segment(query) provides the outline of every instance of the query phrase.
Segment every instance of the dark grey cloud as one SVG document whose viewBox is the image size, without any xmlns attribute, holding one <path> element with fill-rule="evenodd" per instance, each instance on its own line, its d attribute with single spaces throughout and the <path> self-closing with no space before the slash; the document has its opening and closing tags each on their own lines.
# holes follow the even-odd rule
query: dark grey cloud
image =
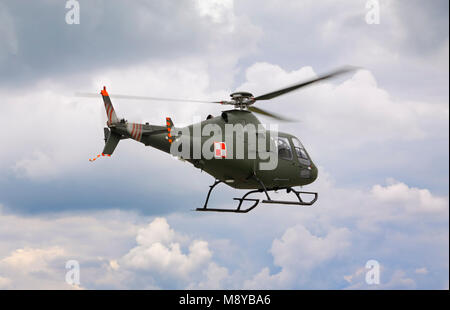
<svg viewBox="0 0 450 310">
<path fill-rule="evenodd" d="M 426 1 L 414 0 L 412 1 L 402 0 L 393 2 L 393 8 L 397 11 L 397 15 L 403 25 L 406 29 L 404 40 L 397 42 L 401 49 L 418 57 L 422 57 L 432 55 L 438 50 L 449 36 L 449 2 L 444 0 Z"/>
<path fill-rule="evenodd" d="M 448 42 L 448 1 L 381 1 L 381 25 L 367 25 L 364 19 L 367 12 L 364 1 L 311 3 L 307 2 L 289 1 L 282 6 L 271 0 L 260 6 L 253 1 L 238 1 L 234 4 L 236 17 L 245 16 L 246 23 L 219 23 L 200 13 L 195 1 L 162 2 L 158 1 L 98 1 L 80 1 L 81 13 L 81 25 L 67 25 L 65 21 L 65 1 L 33 1 L 24 7 L 23 3 L 10 1 L 1 4 L 2 15 L 1 32 L 3 51 L 0 55 L 0 84 L 6 87 L 16 87 L 43 79 L 64 79 L 78 87 L 95 72 L 108 67 L 116 68 L 148 61 L 172 61 L 176 59 L 194 57 L 206 61 L 215 79 L 240 72 L 233 86 L 243 81 L 243 69 L 257 61 L 265 61 L 278 64 L 289 71 L 310 64 L 319 72 L 345 64 L 361 65 L 375 72 L 380 84 L 393 93 L 412 98 L 442 99 L 448 97 L 448 63 L 439 64 L 447 52 L 444 42 Z M 227 27 L 231 24 L 236 28 L 230 31 Z M 226 59 L 233 55 L 231 61 Z"/>
<path fill-rule="evenodd" d="M 10 1 L 1 5 L 2 15 L 9 17 L 9 23 L 1 26 L 10 28 L 2 40 L 14 40 L 14 49 L 7 52 L 6 57 L 0 58 L 0 84 L 19 87 L 25 83 L 49 78 L 58 79 L 76 76 L 85 77 L 100 69 L 121 67 L 151 60 L 173 60 L 179 58 L 200 57 L 221 49 L 232 52 L 227 46 L 231 47 L 232 39 L 241 40 L 244 47 L 249 48 L 252 42 L 247 33 L 248 29 L 236 29 L 236 34 L 226 32 L 223 23 L 216 23 L 207 16 L 200 15 L 195 1 L 162 2 L 158 1 L 84 1 L 80 0 L 80 25 L 67 25 L 65 19 L 66 12 L 65 1 L 35 1 L 28 3 Z"/>
</svg>

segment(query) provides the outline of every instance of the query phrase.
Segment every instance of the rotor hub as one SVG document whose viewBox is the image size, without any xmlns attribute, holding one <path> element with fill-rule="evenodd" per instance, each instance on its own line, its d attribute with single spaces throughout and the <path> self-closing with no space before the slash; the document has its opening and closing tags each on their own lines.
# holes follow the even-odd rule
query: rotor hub
<svg viewBox="0 0 450 310">
<path fill-rule="evenodd" d="M 244 91 L 240 92 L 235 92 L 231 94 L 230 93 L 230 97 L 233 99 L 244 98 L 253 98 L 253 95 L 252 94 L 248 92 L 243 92 Z"/>
<path fill-rule="evenodd" d="M 241 91 L 239 92 L 235 92 L 231 94 L 230 95 L 232 102 L 235 106 L 237 108 L 243 109 L 247 107 L 255 102 L 254 97 L 251 93 L 247 92 Z"/>
</svg>

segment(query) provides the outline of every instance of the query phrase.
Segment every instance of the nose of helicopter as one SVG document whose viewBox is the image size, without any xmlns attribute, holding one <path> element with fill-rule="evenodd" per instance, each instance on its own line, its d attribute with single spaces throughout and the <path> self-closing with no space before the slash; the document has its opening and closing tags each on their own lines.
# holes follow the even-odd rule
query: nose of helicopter
<svg viewBox="0 0 450 310">
<path fill-rule="evenodd" d="M 316 166 L 312 163 L 311 164 L 311 183 L 315 181 L 317 179 L 318 175 L 318 170 Z"/>
</svg>

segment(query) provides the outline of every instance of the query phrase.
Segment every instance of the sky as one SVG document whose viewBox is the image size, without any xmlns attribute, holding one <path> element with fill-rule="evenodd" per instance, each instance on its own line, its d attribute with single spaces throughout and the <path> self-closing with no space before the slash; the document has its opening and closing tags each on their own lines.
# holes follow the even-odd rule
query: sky
<svg viewBox="0 0 450 310">
<path fill-rule="evenodd" d="M 66 24 L 66 1 L 46 0 L 29 2 L 0 0 L 0 113 L 2 121 L 0 156 L 0 289 L 449 289 L 449 6 L 448 1 L 374 1 L 379 4 L 379 24 L 367 24 L 368 1 L 280 1 L 187 0 L 183 1 L 80 1 L 80 24 Z M 313 207 L 261 205 L 247 214 L 196 213 L 192 210 L 202 205 L 212 177 L 162 152 L 128 140 L 121 141 L 113 156 L 89 162 L 103 147 L 103 129 L 106 119 L 102 101 L 98 99 L 76 97 L 75 92 L 97 92 L 106 84 L 109 93 L 225 101 L 231 92 L 240 90 L 259 95 L 346 65 L 360 68 L 350 74 L 259 104 L 264 109 L 299 119 L 296 123 L 278 123 L 279 130 L 299 136 L 320 171 L 316 182 L 303 188 L 320 194 Z M 112 99 L 117 115 L 131 121 L 162 125 L 168 115 L 178 127 L 221 112 L 220 105 L 132 101 Z M 210 205 L 229 208 L 242 191 L 218 186 Z M 67 261 L 79 262 L 81 283 L 73 285 L 66 283 Z M 373 259 L 380 264 L 380 284 L 368 284 L 366 264 Z M 262 122 L 269 125 L 271 120 L 261 117 Z M 273 197 L 284 198 L 282 191 Z"/>
</svg>

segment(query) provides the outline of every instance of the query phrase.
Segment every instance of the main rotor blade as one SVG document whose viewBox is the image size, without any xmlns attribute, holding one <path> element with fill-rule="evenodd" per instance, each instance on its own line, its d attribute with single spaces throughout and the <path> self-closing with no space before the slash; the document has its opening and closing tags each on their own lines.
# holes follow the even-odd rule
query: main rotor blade
<svg viewBox="0 0 450 310">
<path fill-rule="evenodd" d="M 113 94 L 109 96 L 112 98 L 122 99 L 143 100 L 162 101 L 181 102 L 185 102 L 206 103 L 222 103 L 219 101 L 209 101 L 199 100 L 183 99 L 167 98 L 153 97 L 139 96 L 123 95 L 117 94 Z M 97 98 L 102 96 L 100 94 L 90 93 L 75 93 L 75 96 L 80 97 L 93 97 Z"/>
<path fill-rule="evenodd" d="M 342 74 L 352 71 L 356 69 L 356 67 L 354 67 L 348 66 L 318 77 L 313 79 L 296 84 L 282 89 L 265 94 L 254 98 L 255 101 L 260 100 L 269 100 L 295 90 L 323 80 L 325 80 L 336 76 Z"/>
<path fill-rule="evenodd" d="M 273 118 L 280 121 L 292 122 L 295 121 L 295 120 L 287 118 L 284 117 L 264 110 L 256 107 L 254 106 L 250 106 L 246 109 L 255 113 L 256 113 Z"/>
</svg>

